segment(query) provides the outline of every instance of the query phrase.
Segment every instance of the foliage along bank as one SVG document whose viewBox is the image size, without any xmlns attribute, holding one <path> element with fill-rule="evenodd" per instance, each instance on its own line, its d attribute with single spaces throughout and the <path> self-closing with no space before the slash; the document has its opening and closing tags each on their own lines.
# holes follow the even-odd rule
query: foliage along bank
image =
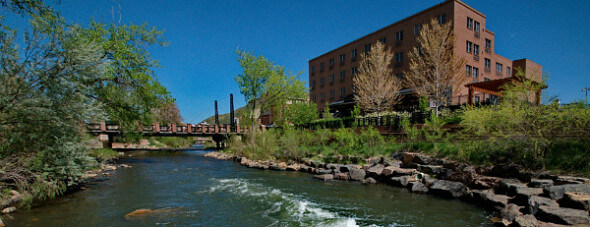
<svg viewBox="0 0 590 227">
<path fill-rule="evenodd" d="M 89 153 L 88 138 L 85 134 L 85 123 L 106 120 L 118 122 L 127 136 L 137 128 L 138 122 L 151 122 L 151 110 L 171 101 L 168 91 L 157 81 L 151 68 L 158 65 L 146 49 L 148 45 L 164 45 L 162 32 L 146 25 L 124 25 L 93 22 L 87 27 L 67 22 L 59 14 L 39 0 L 23 1 L 9 0 L 2 4 L 3 9 L 14 14 L 16 19 L 29 20 L 27 31 L 19 33 L 4 23 L 0 23 L 0 95 L 0 200 L 8 197 L 11 190 L 18 190 L 27 197 L 25 205 L 35 200 L 42 200 L 61 194 L 81 181 L 84 171 L 94 168 L 99 164 Z M 97 151 L 99 159 L 103 154 L 109 155 L 107 151 Z"/>
</svg>

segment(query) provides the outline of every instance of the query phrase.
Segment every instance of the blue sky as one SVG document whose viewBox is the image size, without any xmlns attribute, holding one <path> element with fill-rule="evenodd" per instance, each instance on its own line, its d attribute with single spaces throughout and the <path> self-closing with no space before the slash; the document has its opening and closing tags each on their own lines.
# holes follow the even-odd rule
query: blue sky
<svg viewBox="0 0 590 227">
<path fill-rule="evenodd" d="M 235 75 L 242 72 L 236 58 L 235 49 L 249 50 L 291 70 L 304 72 L 300 79 L 307 81 L 307 61 L 340 46 L 441 2 L 442 0 L 405 1 L 401 0 L 383 1 L 315 1 L 310 0 L 294 1 L 267 0 L 261 1 L 221 1 L 83 0 L 47 1 L 56 7 L 69 22 L 88 24 L 91 18 L 104 23 L 118 22 L 121 13 L 121 23 L 147 23 L 165 31 L 166 40 L 170 44 L 165 47 L 154 46 L 149 48 L 154 58 L 160 61 L 161 67 L 155 69 L 158 78 L 176 99 L 185 122 L 196 123 L 214 114 L 214 100 L 218 100 L 221 114 L 229 111 L 229 94 L 233 93 L 236 108 L 244 105 L 245 101 L 234 80 Z M 564 103 L 584 99 L 583 87 L 590 85 L 590 32 L 587 28 L 590 16 L 590 0 L 551 1 L 545 0 L 528 1 L 466 0 L 464 1 L 487 16 L 487 28 L 496 34 L 495 49 L 497 53 L 511 59 L 528 58 L 542 65 L 544 72 L 550 74 L 548 94 L 555 95 Z M 7 23 L 25 23 L 25 20 L 8 20 Z"/>
</svg>

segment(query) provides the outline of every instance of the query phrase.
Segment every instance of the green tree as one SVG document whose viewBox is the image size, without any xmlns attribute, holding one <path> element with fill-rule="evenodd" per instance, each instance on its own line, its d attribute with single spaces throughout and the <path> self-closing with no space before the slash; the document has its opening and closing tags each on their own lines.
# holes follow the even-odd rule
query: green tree
<svg viewBox="0 0 590 227">
<path fill-rule="evenodd" d="M 318 119 L 317 107 L 315 103 L 301 102 L 295 102 L 292 104 L 287 106 L 286 111 L 286 120 L 290 123 L 294 125 L 299 125 L 311 122 Z"/>
<path fill-rule="evenodd" d="M 305 83 L 297 78 L 303 73 L 301 72 L 295 74 L 291 72 L 286 72 L 284 66 L 273 66 L 272 72 L 267 82 L 264 87 L 263 93 L 260 100 L 261 100 L 262 108 L 266 110 L 271 110 L 274 124 L 280 127 L 285 126 L 288 122 L 285 112 L 289 103 L 298 102 L 302 102 L 307 96 L 305 85 Z"/>
<path fill-rule="evenodd" d="M 252 132 L 254 132 L 256 126 L 257 110 L 256 104 L 259 100 L 264 90 L 264 87 L 269 78 L 272 71 L 272 63 L 267 59 L 262 56 L 255 56 L 252 52 L 237 51 L 238 57 L 238 61 L 243 69 L 243 73 L 235 76 L 235 79 L 240 89 L 240 93 L 244 95 L 247 103 L 252 106 L 250 113 L 247 114 L 250 118 L 249 122 L 251 126 Z"/>
</svg>

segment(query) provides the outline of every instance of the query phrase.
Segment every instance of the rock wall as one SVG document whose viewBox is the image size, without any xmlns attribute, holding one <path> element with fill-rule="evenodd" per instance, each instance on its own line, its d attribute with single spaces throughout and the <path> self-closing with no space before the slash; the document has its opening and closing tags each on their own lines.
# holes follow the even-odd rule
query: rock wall
<svg viewBox="0 0 590 227">
<path fill-rule="evenodd" d="M 314 174 L 314 178 L 325 181 L 333 180 L 358 181 L 368 184 L 382 183 L 394 186 L 407 188 L 411 193 L 427 193 L 449 198 L 454 198 L 473 203 L 500 212 L 492 220 L 496 226 L 536 226 L 556 224 L 571 225 L 590 225 L 590 179 L 577 177 L 553 175 L 547 172 L 537 172 L 523 171 L 519 166 L 511 164 L 488 167 L 476 167 L 463 163 L 442 159 L 438 159 L 417 153 L 396 153 L 390 158 L 374 158 L 367 160 L 368 164 L 360 165 L 325 163 L 305 158 L 301 163 L 292 162 L 258 161 L 217 152 L 211 152 L 204 156 L 213 158 L 236 161 L 244 166 L 265 170 L 294 171 L 300 171 Z"/>
</svg>

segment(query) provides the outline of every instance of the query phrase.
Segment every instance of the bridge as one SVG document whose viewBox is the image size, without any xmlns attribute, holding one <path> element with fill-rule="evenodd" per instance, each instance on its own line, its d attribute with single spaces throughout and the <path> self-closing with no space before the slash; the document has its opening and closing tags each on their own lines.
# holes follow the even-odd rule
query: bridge
<svg viewBox="0 0 590 227">
<path fill-rule="evenodd" d="M 215 124 L 211 125 L 205 123 L 197 124 L 184 124 L 180 125 L 174 124 L 160 125 L 159 123 L 155 123 L 148 125 L 138 126 L 137 132 L 145 136 L 163 136 L 186 137 L 212 137 L 216 143 L 218 148 L 220 148 L 223 142 L 232 135 L 240 135 L 247 132 L 248 128 L 241 128 L 234 118 L 233 94 L 230 94 L 230 124 L 219 124 L 218 103 L 216 99 L 215 104 Z M 103 142 L 103 148 L 112 148 L 112 145 L 114 137 L 122 134 L 120 125 L 102 121 L 99 123 L 87 123 L 86 128 L 88 133 L 99 136 L 99 141 Z"/>
</svg>

